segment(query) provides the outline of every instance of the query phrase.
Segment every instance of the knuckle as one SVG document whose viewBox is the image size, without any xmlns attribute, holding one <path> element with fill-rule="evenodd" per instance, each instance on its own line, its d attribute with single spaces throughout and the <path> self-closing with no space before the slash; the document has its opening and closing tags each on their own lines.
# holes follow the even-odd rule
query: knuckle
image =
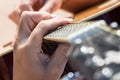
<svg viewBox="0 0 120 80">
<path fill-rule="evenodd" d="M 22 45 L 24 44 L 20 45 L 19 44 L 17 51 L 20 53 L 26 53 L 27 51 L 26 45 Z"/>
<path fill-rule="evenodd" d="M 27 17 L 29 16 L 29 11 L 24 11 L 23 13 L 22 11 L 21 17 L 24 17 L 22 18 Z"/>
<path fill-rule="evenodd" d="M 39 12 L 43 18 L 43 20 L 45 20 L 49 19 L 53 17 L 50 13 L 43 11 L 39 11 Z"/>
<path fill-rule="evenodd" d="M 18 51 L 20 52 L 24 52 L 24 50 L 25 50 L 23 46 L 19 46 Z"/>
<path fill-rule="evenodd" d="M 16 38 L 13 43 L 13 46 L 14 50 L 18 49 L 19 44 L 19 40 L 20 39 Z"/>
<path fill-rule="evenodd" d="M 48 23 L 44 22 L 46 21 L 41 21 L 40 25 L 43 25 L 39 27 L 41 28 L 40 29 L 43 31 L 45 31 L 47 26 L 48 26 Z"/>
<path fill-rule="evenodd" d="M 15 51 L 18 47 L 18 42 L 14 42 L 13 47 Z"/>
<path fill-rule="evenodd" d="M 27 22 L 26 18 L 27 19 L 31 17 L 30 11 L 25 11 L 21 13 L 21 18 L 20 16 L 21 20 L 26 20 Z"/>
<path fill-rule="evenodd" d="M 44 11 L 38 11 L 42 14 L 40 15 L 49 14 L 48 12 Z"/>
</svg>

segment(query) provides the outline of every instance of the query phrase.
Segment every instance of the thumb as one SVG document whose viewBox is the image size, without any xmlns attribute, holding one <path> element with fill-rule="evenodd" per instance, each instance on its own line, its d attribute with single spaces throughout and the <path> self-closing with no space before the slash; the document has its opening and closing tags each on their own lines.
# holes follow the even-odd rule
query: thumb
<svg viewBox="0 0 120 80">
<path fill-rule="evenodd" d="M 70 47 L 68 45 L 64 45 L 62 44 L 62 45 L 59 45 L 59 47 L 56 49 L 55 53 L 53 55 L 51 58 L 50 62 L 49 62 L 48 67 L 49 69 L 48 70 L 51 70 L 51 72 L 54 71 L 53 74 L 56 74 L 57 77 L 60 77 L 62 74 L 64 70 L 65 66 L 68 60 L 68 57 L 66 56 Z M 50 72 L 50 71 L 49 72 Z"/>
</svg>

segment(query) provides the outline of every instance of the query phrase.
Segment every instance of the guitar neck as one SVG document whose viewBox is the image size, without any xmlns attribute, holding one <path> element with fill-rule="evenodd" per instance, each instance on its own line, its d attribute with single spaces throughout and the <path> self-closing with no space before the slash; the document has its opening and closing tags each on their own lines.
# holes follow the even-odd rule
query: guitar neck
<svg viewBox="0 0 120 80">
<path fill-rule="evenodd" d="M 89 37 L 93 35 L 93 34 L 97 34 L 102 31 L 108 32 L 108 33 L 112 34 L 116 34 L 116 31 L 111 29 L 112 28 L 109 28 L 105 21 L 101 20 L 97 21 L 93 21 L 85 22 L 74 23 L 63 26 L 61 26 L 56 30 L 48 34 L 44 37 L 44 40 L 51 41 L 59 42 L 62 43 L 77 44 L 78 41 L 84 39 L 85 37 Z"/>
</svg>

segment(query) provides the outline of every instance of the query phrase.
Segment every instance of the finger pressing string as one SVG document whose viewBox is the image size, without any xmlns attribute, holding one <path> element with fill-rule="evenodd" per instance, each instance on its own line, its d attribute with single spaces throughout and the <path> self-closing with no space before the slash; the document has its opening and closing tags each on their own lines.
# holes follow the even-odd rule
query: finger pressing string
<svg viewBox="0 0 120 80">
<path fill-rule="evenodd" d="M 57 28 L 58 27 L 60 26 L 58 25 L 63 25 L 69 23 L 73 22 L 72 21 L 68 19 L 62 18 L 64 19 L 54 18 L 50 19 L 41 21 L 33 31 L 30 36 L 28 40 L 28 43 L 32 43 L 31 47 L 32 46 L 39 48 L 37 47 L 41 47 L 43 36 L 48 32 Z"/>
</svg>

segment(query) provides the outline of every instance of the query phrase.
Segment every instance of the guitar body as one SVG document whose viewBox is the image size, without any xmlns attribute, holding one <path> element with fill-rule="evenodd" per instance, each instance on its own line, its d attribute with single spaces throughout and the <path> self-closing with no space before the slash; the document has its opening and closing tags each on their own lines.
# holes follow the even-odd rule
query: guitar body
<svg viewBox="0 0 120 80">
<path fill-rule="evenodd" d="M 102 0 L 63 0 L 63 4 L 62 8 L 74 13 L 76 13 L 82 10 L 97 4 L 98 3 L 102 2 Z M 105 0 L 103 0 L 103 1 L 104 1 Z"/>
</svg>

